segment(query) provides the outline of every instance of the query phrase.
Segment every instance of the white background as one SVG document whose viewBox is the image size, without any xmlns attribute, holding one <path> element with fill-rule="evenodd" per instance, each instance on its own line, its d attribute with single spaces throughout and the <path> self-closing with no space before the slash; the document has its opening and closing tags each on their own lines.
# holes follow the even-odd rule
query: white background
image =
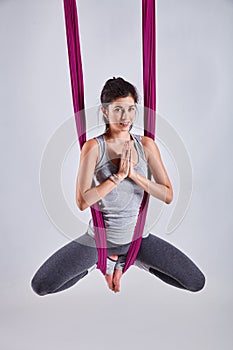
<svg viewBox="0 0 233 350">
<path fill-rule="evenodd" d="M 160 236 L 180 248 L 195 261 L 205 274 L 207 281 L 203 291 L 196 293 L 179 290 L 134 267 L 129 270 L 122 280 L 122 292 L 116 295 L 108 290 L 103 277 L 99 271 L 94 271 L 77 285 L 61 293 L 40 297 L 33 292 L 30 286 L 32 276 L 45 259 L 68 241 L 53 225 L 45 212 L 40 195 L 39 178 L 40 162 L 43 150 L 55 129 L 67 118 L 72 116 L 73 112 L 64 19 L 63 2 L 58 0 L 0 0 L 0 71 L 1 161 L 1 303 L 1 348 L 5 350 L 78 349 L 155 349 L 232 349 L 232 343 L 232 201 L 231 197 L 232 151 L 232 60 L 233 0 L 157 0 L 157 109 L 174 127 L 181 136 L 190 155 L 193 169 L 193 192 L 190 207 L 182 223 L 172 235 L 168 236 L 161 230 Z M 85 81 L 85 99 L 87 109 L 98 105 L 100 92 L 105 80 L 113 76 L 122 76 L 137 86 L 142 97 L 141 18 L 141 0 L 100 0 L 78 0 L 82 56 Z M 75 183 L 76 165 L 74 161 L 70 182 L 71 190 Z M 173 183 L 172 170 L 167 163 L 166 167 Z M 161 148 L 163 159 L 167 159 L 166 151 Z"/>
</svg>

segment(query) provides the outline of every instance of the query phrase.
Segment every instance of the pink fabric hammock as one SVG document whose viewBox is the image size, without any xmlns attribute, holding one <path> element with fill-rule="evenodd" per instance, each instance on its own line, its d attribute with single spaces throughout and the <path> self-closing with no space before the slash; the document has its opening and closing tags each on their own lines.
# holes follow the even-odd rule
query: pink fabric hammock
<svg viewBox="0 0 233 350">
<path fill-rule="evenodd" d="M 142 0 L 142 29 L 143 51 L 143 78 L 144 100 L 144 135 L 155 139 L 156 92 L 156 69 L 155 64 L 156 52 L 156 45 L 155 40 L 156 36 L 155 27 L 155 0 Z M 82 66 L 80 46 L 76 0 L 63 0 L 65 17 L 67 42 L 72 90 L 73 104 L 77 131 L 80 148 L 81 149 L 86 140 L 86 127 L 84 107 L 84 88 Z M 105 276 L 106 270 L 107 253 L 106 236 L 106 232 L 103 217 L 98 202 L 90 207 L 93 220 L 96 245 L 98 253 L 98 262 L 97 267 Z M 144 192 L 132 241 L 128 252 L 125 266 L 123 272 L 124 272 L 134 263 L 141 245 L 143 231 L 147 214 L 149 199 L 148 193 Z M 149 178 L 152 176 L 149 173 Z"/>
</svg>

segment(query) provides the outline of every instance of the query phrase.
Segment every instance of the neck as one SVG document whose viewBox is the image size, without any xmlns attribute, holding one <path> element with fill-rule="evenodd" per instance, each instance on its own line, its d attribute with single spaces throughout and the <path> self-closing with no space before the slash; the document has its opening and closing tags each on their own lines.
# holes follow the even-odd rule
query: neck
<svg viewBox="0 0 233 350">
<path fill-rule="evenodd" d="M 105 132 L 106 137 L 109 139 L 120 139 L 124 140 L 128 141 L 126 140 L 131 140 L 131 136 L 129 131 L 113 131 L 109 129 Z"/>
</svg>

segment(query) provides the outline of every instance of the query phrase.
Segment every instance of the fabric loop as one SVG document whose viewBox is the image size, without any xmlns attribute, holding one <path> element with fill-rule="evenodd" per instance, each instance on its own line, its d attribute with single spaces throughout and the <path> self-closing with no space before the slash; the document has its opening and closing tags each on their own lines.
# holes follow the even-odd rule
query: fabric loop
<svg viewBox="0 0 233 350">
<path fill-rule="evenodd" d="M 143 58 L 143 78 L 144 100 L 144 135 L 149 137 L 155 140 L 156 90 L 156 63 L 155 56 L 156 52 L 155 10 L 155 0 L 142 0 L 142 24 Z M 65 19 L 67 42 L 72 92 L 73 105 L 79 144 L 81 149 L 86 140 L 86 122 L 84 108 L 84 88 L 81 55 L 79 35 L 78 18 L 76 0 L 63 0 L 64 4 Z M 107 240 L 104 222 L 98 202 L 91 206 L 91 211 L 94 227 L 96 244 L 98 253 L 98 260 L 97 267 L 105 276 L 106 272 L 107 252 Z M 133 239 L 130 245 L 123 271 L 124 272 L 135 262 L 142 240 L 142 234 L 145 223 L 149 200 L 148 192 L 144 192 L 144 196 L 142 200 L 137 221 L 134 232 Z"/>
</svg>

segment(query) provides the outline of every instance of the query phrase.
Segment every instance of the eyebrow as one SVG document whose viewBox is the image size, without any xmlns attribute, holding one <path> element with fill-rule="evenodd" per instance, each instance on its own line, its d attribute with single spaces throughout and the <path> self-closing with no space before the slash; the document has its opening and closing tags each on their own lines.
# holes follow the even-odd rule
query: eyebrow
<svg viewBox="0 0 233 350">
<path fill-rule="evenodd" d="M 116 107 L 119 108 L 124 108 L 121 106 L 116 105 L 116 106 L 113 107 L 116 108 Z M 128 106 L 131 107 L 135 107 L 137 105 L 133 104 L 135 105 Z"/>
</svg>

